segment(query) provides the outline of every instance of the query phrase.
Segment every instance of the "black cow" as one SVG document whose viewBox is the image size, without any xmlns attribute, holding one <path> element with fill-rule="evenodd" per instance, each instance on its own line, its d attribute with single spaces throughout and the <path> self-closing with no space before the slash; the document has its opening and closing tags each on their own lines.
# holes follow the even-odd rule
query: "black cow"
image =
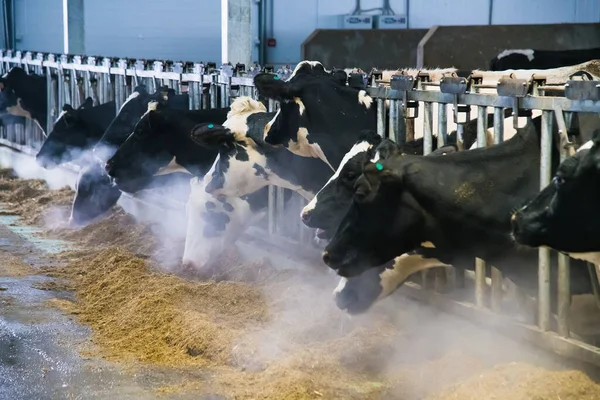
<svg viewBox="0 0 600 400">
<path fill-rule="evenodd" d="M 600 214 L 597 209 L 600 202 L 600 130 L 596 130 L 591 141 L 582 146 L 576 154 L 561 163 L 550 185 L 546 187 L 531 201 L 512 215 L 511 220 L 513 235 L 519 243 L 533 247 L 546 246 L 568 254 L 574 258 L 600 264 Z"/>
<path fill-rule="evenodd" d="M 32 119 L 37 122 L 40 127 L 45 127 L 47 122 L 47 94 L 46 77 L 35 74 L 27 74 L 23 68 L 19 67 L 14 67 L 0 79 L 0 84 L 2 111 L 6 111 L 10 114 Z"/>
<path fill-rule="evenodd" d="M 52 131 L 47 137 L 36 156 L 37 163 L 44 168 L 51 169 L 63 163 L 74 161 L 96 145 L 116 115 L 116 102 L 112 101 L 94 107 L 92 98 L 88 96 L 78 109 L 74 109 L 68 103 L 63 106 L 62 111 L 55 123 Z"/>
<path fill-rule="evenodd" d="M 139 119 L 147 112 L 149 102 L 163 100 L 170 107 L 178 109 L 188 109 L 189 99 L 188 94 L 176 95 L 174 89 L 161 88 L 154 93 L 148 93 L 145 85 L 138 85 L 123 104 L 115 117 L 106 129 L 103 135 L 93 148 L 93 156 L 89 163 L 81 169 L 76 185 L 76 192 L 72 208 L 70 222 L 74 226 L 84 225 L 108 211 L 120 198 L 121 192 L 108 175 L 104 167 L 106 161 L 127 138 L 131 133 Z M 158 186 L 171 183 L 171 179 L 156 178 L 151 184 Z"/>
<path fill-rule="evenodd" d="M 580 64 L 592 60 L 600 59 L 600 48 L 592 48 L 590 49 L 562 50 L 553 51 L 549 50 L 521 49 L 512 49 L 504 50 L 491 60 L 489 68 L 490 71 L 502 71 L 512 69 L 547 69 Z"/>
<path fill-rule="evenodd" d="M 192 140 L 190 133 L 195 126 L 204 123 L 219 124 L 225 122 L 230 107 L 204 110 L 181 110 L 171 108 L 161 102 L 156 101 L 148 104 L 148 111 L 137 123 L 132 133 L 112 156 L 107 160 L 105 168 L 120 190 L 131 193 L 141 190 L 151 182 L 154 176 L 178 172 L 188 173 L 192 176 L 203 176 L 209 169 L 213 165 L 217 152 L 198 145 Z"/>
<path fill-rule="evenodd" d="M 342 277 L 354 277 L 369 269 L 384 265 L 399 254 L 414 251 L 427 257 L 434 257 L 442 262 L 459 268 L 472 269 L 473 258 L 478 257 L 497 267 L 510 279 L 526 291 L 536 293 L 537 289 L 537 250 L 517 248 L 510 234 L 510 213 L 538 191 L 539 183 L 540 139 L 540 118 L 536 118 L 524 128 L 519 129 L 514 137 L 493 147 L 449 154 L 442 157 L 419 157 L 399 154 L 393 143 L 386 141 L 379 146 L 375 156 L 376 162 L 367 162 L 357 182 L 353 202 L 335 234 L 323 253 L 323 261 Z M 583 264 L 572 267 L 571 294 L 590 293 L 591 286 L 587 269 Z M 556 265 L 552 265 L 551 272 L 552 285 L 556 284 Z M 554 161 L 559 153 L 554 147 Z M 433 243 L 434 248 L 426 246 L 425 242 Z M 556 170 L 558 161 L 551 166 Z"/>
<path fill-rule="evenodd" d="M 344 157 L 336 172 L 307 205 L 302 211 L 301 218 L 304 224 L 311 228 L 317 228 L 317 238 L 324 239 L 334 232 L 344 215 L 352 200 L 353 188 L 357 178 L 361 175 L 364 157 L 371 158 L 375 148 L 381 143 L 381 137 L 367 130 L 365 135 L 361 136 L 357 142 Z M 432 147 L 432 155 L 444 155 L 458 150 L 457 145 L 457 134 L 455 130 L 448 135 L 448 144 L 438 149 L 437 144 L 437 137 L 433 134 Z M 477 120 L 471 120 L 464 124 L 463 141 L 467 149 L 477 140 Z M 423 155 L 423 137 L 400 145 L 399 150 L 400 154 Z M 493 115 L 487 115 L 487 128 L 493 124 Z M 510 114 L 510 110 L 505 110 L 505 118 Z"/>
</svg>

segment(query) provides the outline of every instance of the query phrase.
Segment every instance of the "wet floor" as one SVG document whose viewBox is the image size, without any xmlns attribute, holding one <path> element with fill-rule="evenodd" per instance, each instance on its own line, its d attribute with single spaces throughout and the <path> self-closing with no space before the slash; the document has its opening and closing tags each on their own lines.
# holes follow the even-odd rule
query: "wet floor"
<svg viewBox="0 0 600 400">
<path fill-rule="evenodd" d="M 159 388 L 175 385 L 182 375 L 167 371 L 148 371 L 138 367 L 126 369 L 97 358 L 84 356 L 86 348 L 90 351 L 89 330 L 45 303 L 54 298 L 69 297 L 69 293 L 42 290 L 35 288 L 40 282 L 51 279 L 43 276 L 9 276 L 0 269 L 0 399 L 140 399 L 171 398 L 175 399 L 200 398 L 191 394 L 162 394 Z M 46 259 L 48 254 L 63 250 L 64 243 L 35 237 L 36 228 L 19 226 L 17 217 L 0 216 L 0 263 L 6 262 L 11 256 L 15 256 L 33 266 L 49 265 Z"/>
</svg>

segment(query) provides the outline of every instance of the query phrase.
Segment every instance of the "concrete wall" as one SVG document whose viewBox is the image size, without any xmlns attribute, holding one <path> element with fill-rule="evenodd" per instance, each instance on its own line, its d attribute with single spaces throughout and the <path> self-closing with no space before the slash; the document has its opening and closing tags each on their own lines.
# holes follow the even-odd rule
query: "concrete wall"
<svg viewBox="0 0 600 400">
<path fill-rule="evenodd" d="M 343 68 L 359 67 L 365 70 L 369 70 L 373 67 L 388 69 L 414 66 L 416 62 L 416 49 L 419 42 L 428 30 L 423 29 L 405 30 L 317 30 L 306 40 L 302 47 L 302 59 L 313 60 L 319 60 L 328 68 L 336 67 Z"/>
<path fill-rule="evenodd" d="M 452 26 L 440 27 L 428 41 L 424 49 L 424 67 L 455 67 L 461 69 L 487 69 L 491 59 L 504 49 L 517 48 L 528 48 L 550 50 L 577 49 L 600 47 L 600 24 L 565 24 L 553 25 L 503 25 L 468 27 L 464 26 Z"/>
<path fill-rule="evenodd" d="M 22 50 L 61 53 L 63 48 L 62 0 L 14 0 L 15 8 L 16 44 L 16 48 Z"/>
</svg>

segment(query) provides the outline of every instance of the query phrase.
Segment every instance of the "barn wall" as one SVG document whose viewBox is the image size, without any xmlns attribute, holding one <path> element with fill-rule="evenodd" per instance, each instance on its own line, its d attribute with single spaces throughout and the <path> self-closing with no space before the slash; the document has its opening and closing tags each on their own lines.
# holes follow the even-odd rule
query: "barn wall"
<svg viewBox="0 0 600 400">
<path fill-rule="evenodd" d="M 141 58 L 168 59 L 178 61 L 210 61 L 221 62 L 221 2 L 214 0 L 179 0 L 175 1 L 155 0 L 85 0 L 85 11 L 86 53 L 107 56 Z"/>
<path fill-rule="evenodd" d="M 20 50 L 61 53 L 63 48 L 62 0 L 14 0 L 15 8 L 16 44 L 16 48 Z"/>
</svg>

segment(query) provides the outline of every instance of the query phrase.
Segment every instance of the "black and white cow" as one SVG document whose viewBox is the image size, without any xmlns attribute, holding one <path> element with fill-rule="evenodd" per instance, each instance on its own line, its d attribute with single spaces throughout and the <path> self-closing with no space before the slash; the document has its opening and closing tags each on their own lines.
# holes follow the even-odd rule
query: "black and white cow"
<svg viewBox="0 0 600 400">
<path fill-rule="evenodd" d="M 551 183 L 526 205 L 514 213 L 511 218 L 512 230 L 515 239 L 521 244 L 534 247 L 546 246 L 568 254 L 574 258 L 588 261 L 600 265 L 600 213 L 599 209 L 600 199 L 600 130 L 596 130 L 591 141 L 580 147 L 575 155 L 564 160 L 559 167 Z"/>
<path fill-rule="evenodd" d="M 302 222 L 308 227 L 317 229 L 317 238 L 326 239 L 328 234 L 333 234 L 352 200 L 354 184 L 362 172 L 362 167 L 365 157 L 372 157 L 375 149 L 381 142 L 382 138 L 371 131 L 366 131 L 365 135 L 360 137 L 359 139 L 345 156 L 335 173 L 329 180 L 303 209 L 301 215 Z M 437 137 L 433 135 L 431 155 L 444 155 L 458 150 L 457 144 L 457 132 L 453 131 L 448 136 L 448 144 L 438 149 L 437 144 Z M 477 120 L 471 120 L 464 124 L 463 143 L 468 149 L 477 140 Z M 423 138 L 399 145 L 400 154 L 417 155 L 423 155 Z M 488 127 L 493 124 L 493 115 L 488 115 L 487 122 Z M 505 118 L 511 113 L 507 108 L 505 112 Z"/>
<path fill-rule="evenodd" d="M 342 277 L 355 277 L 368 270 L 388 263 L 399 254 L 414 251 L 426 257 L 435 257 L 443 263 L 472 270 L 473 258 L 478 257 L 497 267 L 510 279 L 527 292 L 537 293 L 537 251 L 518 248 L 511 237 L 510 222 L 511 212 L 537 193 L 539 185 L 540 136 L 540 118 L 536 118 L 509 140 L 489 148 L 454 153 L 441 157 L 419 157 L 399 154 L 394 148 L 395 144 L 387 142 L 381 144 L 374 158 L 365 164 L 362 175 L 358 178 L 352 204 L 323 255 L 324 262 Z M 572 267 L 571 294 L 587 293 L 591 292 L 591 282 L 586 267 L 581 263 Z M 556 264 L 551 267 L 552 284 L 556 284 Z M 559 153 L 554 147 L 554 161 Z M 551 166 L 556 170 L 558 161 Z"/>
<path fill-rule="evenodd" d="M 528 69 L 548 69 L 568 66 L 572 66 L 583 63 L 587 61 L 600 59 L 600 48 L 592 48 L 588 49 L 560 50 L 553 51 L 549 50 L 523 49 L 508 49 L 501 52 L 490 61 L 490 71 L 498 71 Z"/>
<path fill-rule="evenodd" d="M 145 188 L 149 181 L 158 175 L 178 171 L 186 173 L 191 178 L 189 198 L 187 206 L 188 223 L 185 248 L 182 261 L 185 268 L 192 269 L 199 275 L 210 276 L 212 272 L 210 263 L 243 233 L 246 227 L 264 215 L 268 202 L 268 188 L 264 186 L 244 196 L 227 197 L 208 193 L 206 187 L 212 181 L 201 178 L 207 175 L 207 170 L 215 165 L 215 158 L 219 155 L 219 151 L 211 147 L 198 144 L 192 139 L 192 133 L 201 130 L 210 130 L 213 140 L 220 142 L 220 137 L 226 130 L 223 125 L 249 110 L 259 109 L 264 111 L 264 105 L 246 97 L 235 99 L 231 107 L 211 110 L 191 110 L 185 111 L 168 108 L 159 103 L 151 103 L 146 114 L 140 120 L 131 135 L 107 162 L 106 167 L 109 174 L 124 191 L 136 191 Z M 240 152 L 234 160 L 248 162 Z M 251 164 L 242 164 L 257 173 Z M 229 146 L 229 142 L 223 142 L 223 146 Z M 264 119 L 263 126 L 269 119 Z"/>
<path fill-rule="evenodd" d="M 76 191 L 71 211 L 70 224 L 75 227 L 85 225 L 106 212 L 115 204 L 121 196 L 121 192 L 105 171 L 105 162 L 130 135 L 139 119 L 147 112 L 149 102 L 163 100 L 170 107 L 178 109 L 188 109 L 189 95 L 177 95 L 173 89 L 161 88 L 154 93 L 149 93 L 144 85 L 139 85 L 133 89 L 132 93 L 123 104 L 104 132 L 102 136 L 93 149 L 93 156 L 88 164 L 81 169 L 76 184 Z M 164 179 L 156 179 L 155 184 L 165 184 Z"/>
<path fill-rule="evenodd" d="M 71 105 L 65 104 L 53 127 L 36 156 L 37 163 L 44 168 L 51 169 L 63 163 L 75 161 L 94 147 L 100 139 L 116 115 L 116 104 L 114 100 L 94 107 L 92 98 L 88 97 L 77 109 L 73 109 Z"/>
<path fill-rule="evenodd" d="M 45 131 L 47 119 L 47 94 L 46 77 L 35 74 L 27 74 L 23 68 L 19 67 L 14 67 L 0 79 L 0 92 L 2 107 L 2 112 L 6 111 L 10 114 L 32 119 Z"/>
</svg>

